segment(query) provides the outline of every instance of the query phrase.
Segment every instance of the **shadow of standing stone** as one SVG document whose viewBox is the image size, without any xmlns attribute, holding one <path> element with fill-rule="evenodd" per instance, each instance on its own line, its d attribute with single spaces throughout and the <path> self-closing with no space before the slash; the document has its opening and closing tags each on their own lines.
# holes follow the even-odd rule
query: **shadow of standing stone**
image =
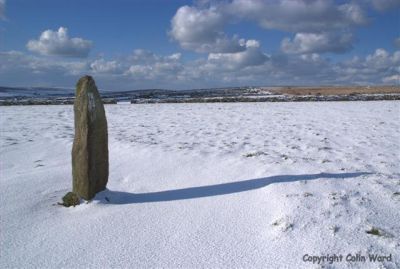
<svg viewBox="0 0 400 269">
<path fill-rule="evenodd" d="M 77 194 L 81 197 L 87 200 L 91 199 L 99 192 L 104 190 L 108 181 L 109 168 L 108 151 L 108 140 L 107 123 L 103 103 L 100 96 L 92 76 L 84 76 L 78 82 L 76 88 L 76 97 L 74 103 L 75 134 L 72 151 L 73 192 Z"/>
</svg>

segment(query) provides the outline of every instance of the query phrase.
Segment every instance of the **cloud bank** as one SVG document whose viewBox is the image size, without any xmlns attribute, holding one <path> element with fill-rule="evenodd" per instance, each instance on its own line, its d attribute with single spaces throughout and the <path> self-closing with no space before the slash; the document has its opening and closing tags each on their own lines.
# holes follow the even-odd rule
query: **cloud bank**
<svg viewBox="0 0 400 269">
<path fill-rule="evenodd" d="M 43 85 L 72 87 L 77 79 L 84 74 L 94 75 L 102 87 L 111 90 L 127 90 L 149 88 L 160 88 L 183 89 L 226 86 L 249 85 L 315 85 L 328 84 L 332 85 L 383 84 L 399 84 L 400 64 L 400 50 L 390 53 L 383 49 L 377 49 L 364 57 L 357 57 L 339 62 L 332 62 L 318 54 L 283 54 L 267 55 L 262 52 L 255 41 L 247 41 L 246 50 L 236 53 L 211 53 L 206 57 L 188 61 L 183 60 L 180 53 L 162 56 L 146 50 L 138 49 L 123 57 L 111 59 L 100 58 L 94 59 L 70 59 L 46 58 L 26 54 L 22 52 L 10 51 L 0 53 L 0 85 L 7 85 L 7 81 L 11 79 L 22 82 L 21 86 Z M 53 84 L 49 85 L 49 76 Z"/>
</svg>

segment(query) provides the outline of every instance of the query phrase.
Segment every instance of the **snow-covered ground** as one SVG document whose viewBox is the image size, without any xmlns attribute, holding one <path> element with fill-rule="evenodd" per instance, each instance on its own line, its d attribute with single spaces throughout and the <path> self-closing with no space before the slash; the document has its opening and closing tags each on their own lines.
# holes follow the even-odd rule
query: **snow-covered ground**
<svg viewBox="0 0 400 269">
<path fill-rule="evenodd" d="M 383 101 L 377 102 L 245 103 L 126 105 L 106 105 L 109 129 L 110 171 L 108 190 L 98 194 L 93 201 L 69 208 L 56 205 L 71 188 L 71 150 L 73 138 L 73 106 L 44 106 L 0 107 L 1 144 L 0 199 L 0 268 L 144 268 L 148 267 L 299 268 L 371 268 L 400 268 L 400 101 Z M 303 261 L 304 254 L 313 255 L 392 255 L 392 262 L 341 262 L 317 264 Z M 366 233 L 374 227 L 380 235 Z"/>
</svg>

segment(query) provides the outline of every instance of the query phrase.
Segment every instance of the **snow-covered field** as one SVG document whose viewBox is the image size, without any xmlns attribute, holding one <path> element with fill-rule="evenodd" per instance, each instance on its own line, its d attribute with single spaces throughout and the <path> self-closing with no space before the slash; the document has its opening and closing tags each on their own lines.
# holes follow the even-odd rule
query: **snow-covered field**
<svg viewBox="0 0 400 269">
<path fill-rule="evenodd" d="M 108 190 L 98 194 L 93 201 L 69 208 L 56 205 L 71 188 L 71 151 L 73 136 L 73 106 L 0 107 L 1 145 L 0 204 L 0 268 L 145 268 L 149 267 L 276 268 L 349 268 L 400 268 L 400 101 L 375 102 L 184 104 L 130 105 L 106 105 L 109 129 L 110 171 Z M 391 255 L 393 261 L 377 262 L 343 262 L 315 264 L 303 261 L 304 254 L 313 255 L 366 255 L 370 254 Z M 367 234 L 374 227 L 380 235 Z"/>
</svg>

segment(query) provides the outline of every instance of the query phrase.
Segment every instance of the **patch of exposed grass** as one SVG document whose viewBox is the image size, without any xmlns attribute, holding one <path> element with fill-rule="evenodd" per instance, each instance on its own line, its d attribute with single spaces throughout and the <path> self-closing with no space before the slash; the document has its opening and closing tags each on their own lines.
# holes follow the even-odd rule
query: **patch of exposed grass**
<svg viewBox="0 0 400 269">
<path fill-rule="evenodd" d="M 59 205 L 62 205 L 66 207 L 75 206 L 80 204 L 80 197 L 76 194 L 72 192 L 68 192 L 62 199 L 63 203 L 59 203 Z"/>
<path fill-rule="evenodd" d="M 339 227 L 335 225 L 333 225 L 329 227 L 329 229 L 332 233 L 334 235 L 339 231 Z"/>
<path fill-rule="evenodd" d="M 254 152 L 248 153 L 244 155 L 243 156 L 247 158 L 251 157 L 255 157 L 263 155 L 267 155 L 268 154 L 262 151 L 256 151 L 258 152 Z"/>
<path fill-rule="evenodd" d="M 313 194 L 308 192 L 306 192 L 302 195 L 305 197 L 313 196 Z"/>
<path fill-rule="evenodd" d="M 367 234 L 370 234 L 378 236 L 382 236 L 382 235 L 379 229 L 374 227 L 370 228 L 372 229 L 366 231 Z"/>
</svg>

